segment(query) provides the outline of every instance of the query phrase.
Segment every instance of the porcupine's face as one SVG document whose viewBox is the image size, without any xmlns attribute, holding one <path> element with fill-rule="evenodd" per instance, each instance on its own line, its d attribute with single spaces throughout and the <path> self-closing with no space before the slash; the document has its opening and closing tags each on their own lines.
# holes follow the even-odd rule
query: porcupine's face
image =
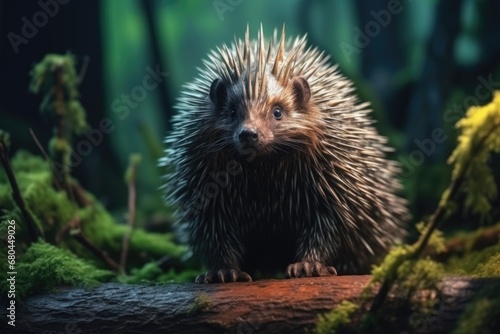
<svg viewBox="0 0 500 334">
<path fill-rule="evenodd" d="M 241 154 L 251 154 L 256 157 L 277 154 L 287 154 L 297 150 L 305 150 L 312 139 L 308 126 L 315 109 L 311 100 L 311 94 L 309 86 L 306 80 L 300 77 L 290 81 L 289 85 L 283 87 L 268 73 L 266 93 L 260 99 L 250 99 L 246 97 L 243 80 L 234 84 L 229 84 L 222 79 L 215 79 L 212 83 L 210 90 L 210 97 L 221 125 L 225 128 L 227 136 L 226 140 Z"/>
</svg>

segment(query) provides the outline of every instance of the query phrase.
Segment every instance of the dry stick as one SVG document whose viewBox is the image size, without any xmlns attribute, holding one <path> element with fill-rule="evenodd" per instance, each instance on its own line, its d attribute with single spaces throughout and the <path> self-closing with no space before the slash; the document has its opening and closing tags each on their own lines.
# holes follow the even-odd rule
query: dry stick
<svg viewBox="0 0 500 334">
<path fill-rule="evenodd" d="M 62 141 L 67 141 L 69 145 L 69 140 L 65 136 L 65 114 L 62 110 L 64 103 L 64 91 L 62 87 L 63 85 L 63 75 L 62 66 L 58 64 L 56 75 L 56 83 L 53 89 L 54 94 L 55 98 L 54 104 L 58 103 L 55 108 L 56 128 L 55 134 L 58 139 Z M 54 179 L 60 178 L 62 186 L 62 189 L 64 189 L 69 197 L 74 201 L 74 197 L 70 186 L 68 182 L 68 175 L 64 161 L 64 152 L 57 152 L 57 150 L 54 150 L 55 154 L 55 160 L 61 167 L 60 173 L 57 173 L 55 168 L 53 168 L 53 173 Z M 59 157 L 60 161 L 57 161 Z"/>
<path fill-rule="evenodd" d="M 82 207 L 86 207 L 90 205 L 90 201 L 88 199 L 85 195 L 85 192 L 83 188 L 77 184 L 73 182 L 70 186 L 71 192 L 70 190 L 69 196 L 71 201 L 75 203 L 75 196 L 78 204 Z M 54 177 L 56 174 L 54 163 L 43 147 L 40 142 L 31 128 L 30 129 L 30 133 L 33 139 L 48 163 L 49 163 L 52 169 Z M 56 184 L 57 189 L 63 189 L 62 185 L 59 182 L 58 178 L 55 177 L 53 179 Z"/>
<path fill-rule="evenodd" d="M 40 232 L 33 218 L 26 208 L 25 203 L 23 199 L 18 185 L 14 174 L 8 158 L 7 152 L 3 144 L 0 141 L 0 158 L 3 166 L 5 170 L 10 184 L 12 189 L 12 195 L 24 218 L 29 232 L 30 237 L 32 242 L 35 242 L 40 234 Z"/>
<path fill-rule="evenodd" d="M 82 66 L 80 70 L 80 72 L 77 78 L 77 83 L 78 85 L 81 84 L 87 72 L 88 67 L 90 60 L 90 58 L 87 54 L 84 58 Z"/>
<path fill-rule="evenodd" d="M 31 135 L 37 146 L 40 150 L 42 154 L 46 160 L 50 165 L 52 168 L 53 169 L 55 168 L 52 160 L 48 154 L 44 149 L 40 142 L 36 136 L 33 130 L 30 128 L 29 130 Z M 59 189 L 62 189 L 62 185 L 59 182 L 57 178 L 54 178 L 54 181 Z"/>
<path fill-rule="evenodd" d="M 120 264 L 120 270 L 123 275 L 125 273 L 126 263 L 128 252 L 130 240 L 130 236 L 134 227 L 135 218 L 136 210 L 136 189 L 135 184 L 137 163 L 132 160 L 130 168 L 130 175 L 128 185 L 128 221 L 129 231 L 125 233 L 122 243 L 122 250 Z"/>
<path fill-rule="evenodd" d="M 466 173 L 470 165 L 472 159 L 468 159 L 462 169 L 461 172 L 457 178 L 453 180 L 447 189 L 448 194 L 445 202 L 442 200 L 432 215 L 428 223 L 428 227 L 422 239 L 418 243 L 418 245 L 414 252 L 407 258 L 402 259 L 402 261 L 409 260 L 417 260 L 423 252 L 434 230 L 438 227 L 446 213 L 446 205 L 448 201 L 454 198 L 460 189 L 464 182 Z M 373 316 L 378 311 L 386 299 L 389 292 L 397 278 L 397 274 L 395 277 L 391 277 L 385 280 L 374 299 L 369 311 Z M 482 146 L 485 140 L 497 129 L 494 126 L 477 144 L 471 151 L 473 152 L 477 150 L 477 148 Z"/>
<path fill-rule="evenodd" d="M 112 259 L 104 252 L 100 249 L 89 239 L 84 235 L 80 226 L 81 222 L 79 217 L 77 217 L 67 224 L 69 226 L 76 226 L 75 232 L 71 233 L 72 237 L 80 243 L 98 258 L 108 265 L 113 271 L 118 271 L 119 267 L 117 263 Z"/>
</svg>

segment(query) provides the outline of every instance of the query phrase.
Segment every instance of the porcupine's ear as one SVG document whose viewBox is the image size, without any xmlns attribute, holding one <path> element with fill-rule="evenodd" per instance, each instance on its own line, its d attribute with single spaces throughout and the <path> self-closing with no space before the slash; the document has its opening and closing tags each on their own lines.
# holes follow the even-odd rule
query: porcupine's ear
<svg viewBox="0 0 500 334">
<path fill-rule="evenodd" d="M 307 80 L 302 77 L 298 77 L 293 80 L 292 85 L 295 101 L 297 105 L 297 108 L 301 109 L 305 109 L 310 99 L 311 95 L 311 93 L 309 85 L 307 81 Z"/>
<path fill-rule="evenodd" d="M 210 98 L 212 102 L 213 102 L 215 106 L 219 107 L 223 106 L 227 98 L 227 89 L 226 85 L 223 81 L 222 79 L 218 78 L 212 82 L 210 89 Z"/>
</svg>

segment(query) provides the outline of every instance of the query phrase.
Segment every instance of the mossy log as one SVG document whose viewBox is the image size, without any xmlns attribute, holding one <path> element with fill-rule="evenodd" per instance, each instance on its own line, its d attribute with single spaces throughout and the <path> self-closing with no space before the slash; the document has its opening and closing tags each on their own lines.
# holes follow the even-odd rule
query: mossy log
<svg viewBox="0 0 500 334">
<path fill-rule="evenodd" d="M 109 283 L 91 289 L 73 288 L 62 289 L 56 293 L 31 297 L 16 310 L 16 330 L 21 332 L 46 333 L 235 333 L 303 333 L 314 328 L 319 314 L 326 313 L 344 300 L 356 299 L 371 276 L 338 276 L 331 277 L 273 280 L 265 280 L 248 283 L 238 283 L 203 285 L 198 284 L 144 285 L 129 285 Z M 438 333 L 447 332 L 454 328 L 459 318 L 477 291 L 500 281 L 500 279 L 475 279 L 464 277 L 450 277 L 443 281 L 443 294 L 437 315 L 428 318 L 422 332 Z M 408 328 L 412 314 L 400 319 L 401 329 Z M 7 333 L 5 329 L 14 329 L 3 318 L 0 332 Z"/>
</svg>

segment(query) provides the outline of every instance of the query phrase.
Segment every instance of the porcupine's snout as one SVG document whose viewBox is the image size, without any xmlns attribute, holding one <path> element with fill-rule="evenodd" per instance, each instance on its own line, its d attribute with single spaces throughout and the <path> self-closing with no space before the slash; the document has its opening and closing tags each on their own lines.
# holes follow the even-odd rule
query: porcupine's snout
<svg viewBox="0 0 500 334">
<path fill-rule="evenodd" d="M 242 144 L 247 144 L 253 146 L 258 143 L 259 139 L 258 133 L 256 129 L 250 127 L 246 127 L 241 129 L 238 136 L 239 140 Z"/>
</svg>

